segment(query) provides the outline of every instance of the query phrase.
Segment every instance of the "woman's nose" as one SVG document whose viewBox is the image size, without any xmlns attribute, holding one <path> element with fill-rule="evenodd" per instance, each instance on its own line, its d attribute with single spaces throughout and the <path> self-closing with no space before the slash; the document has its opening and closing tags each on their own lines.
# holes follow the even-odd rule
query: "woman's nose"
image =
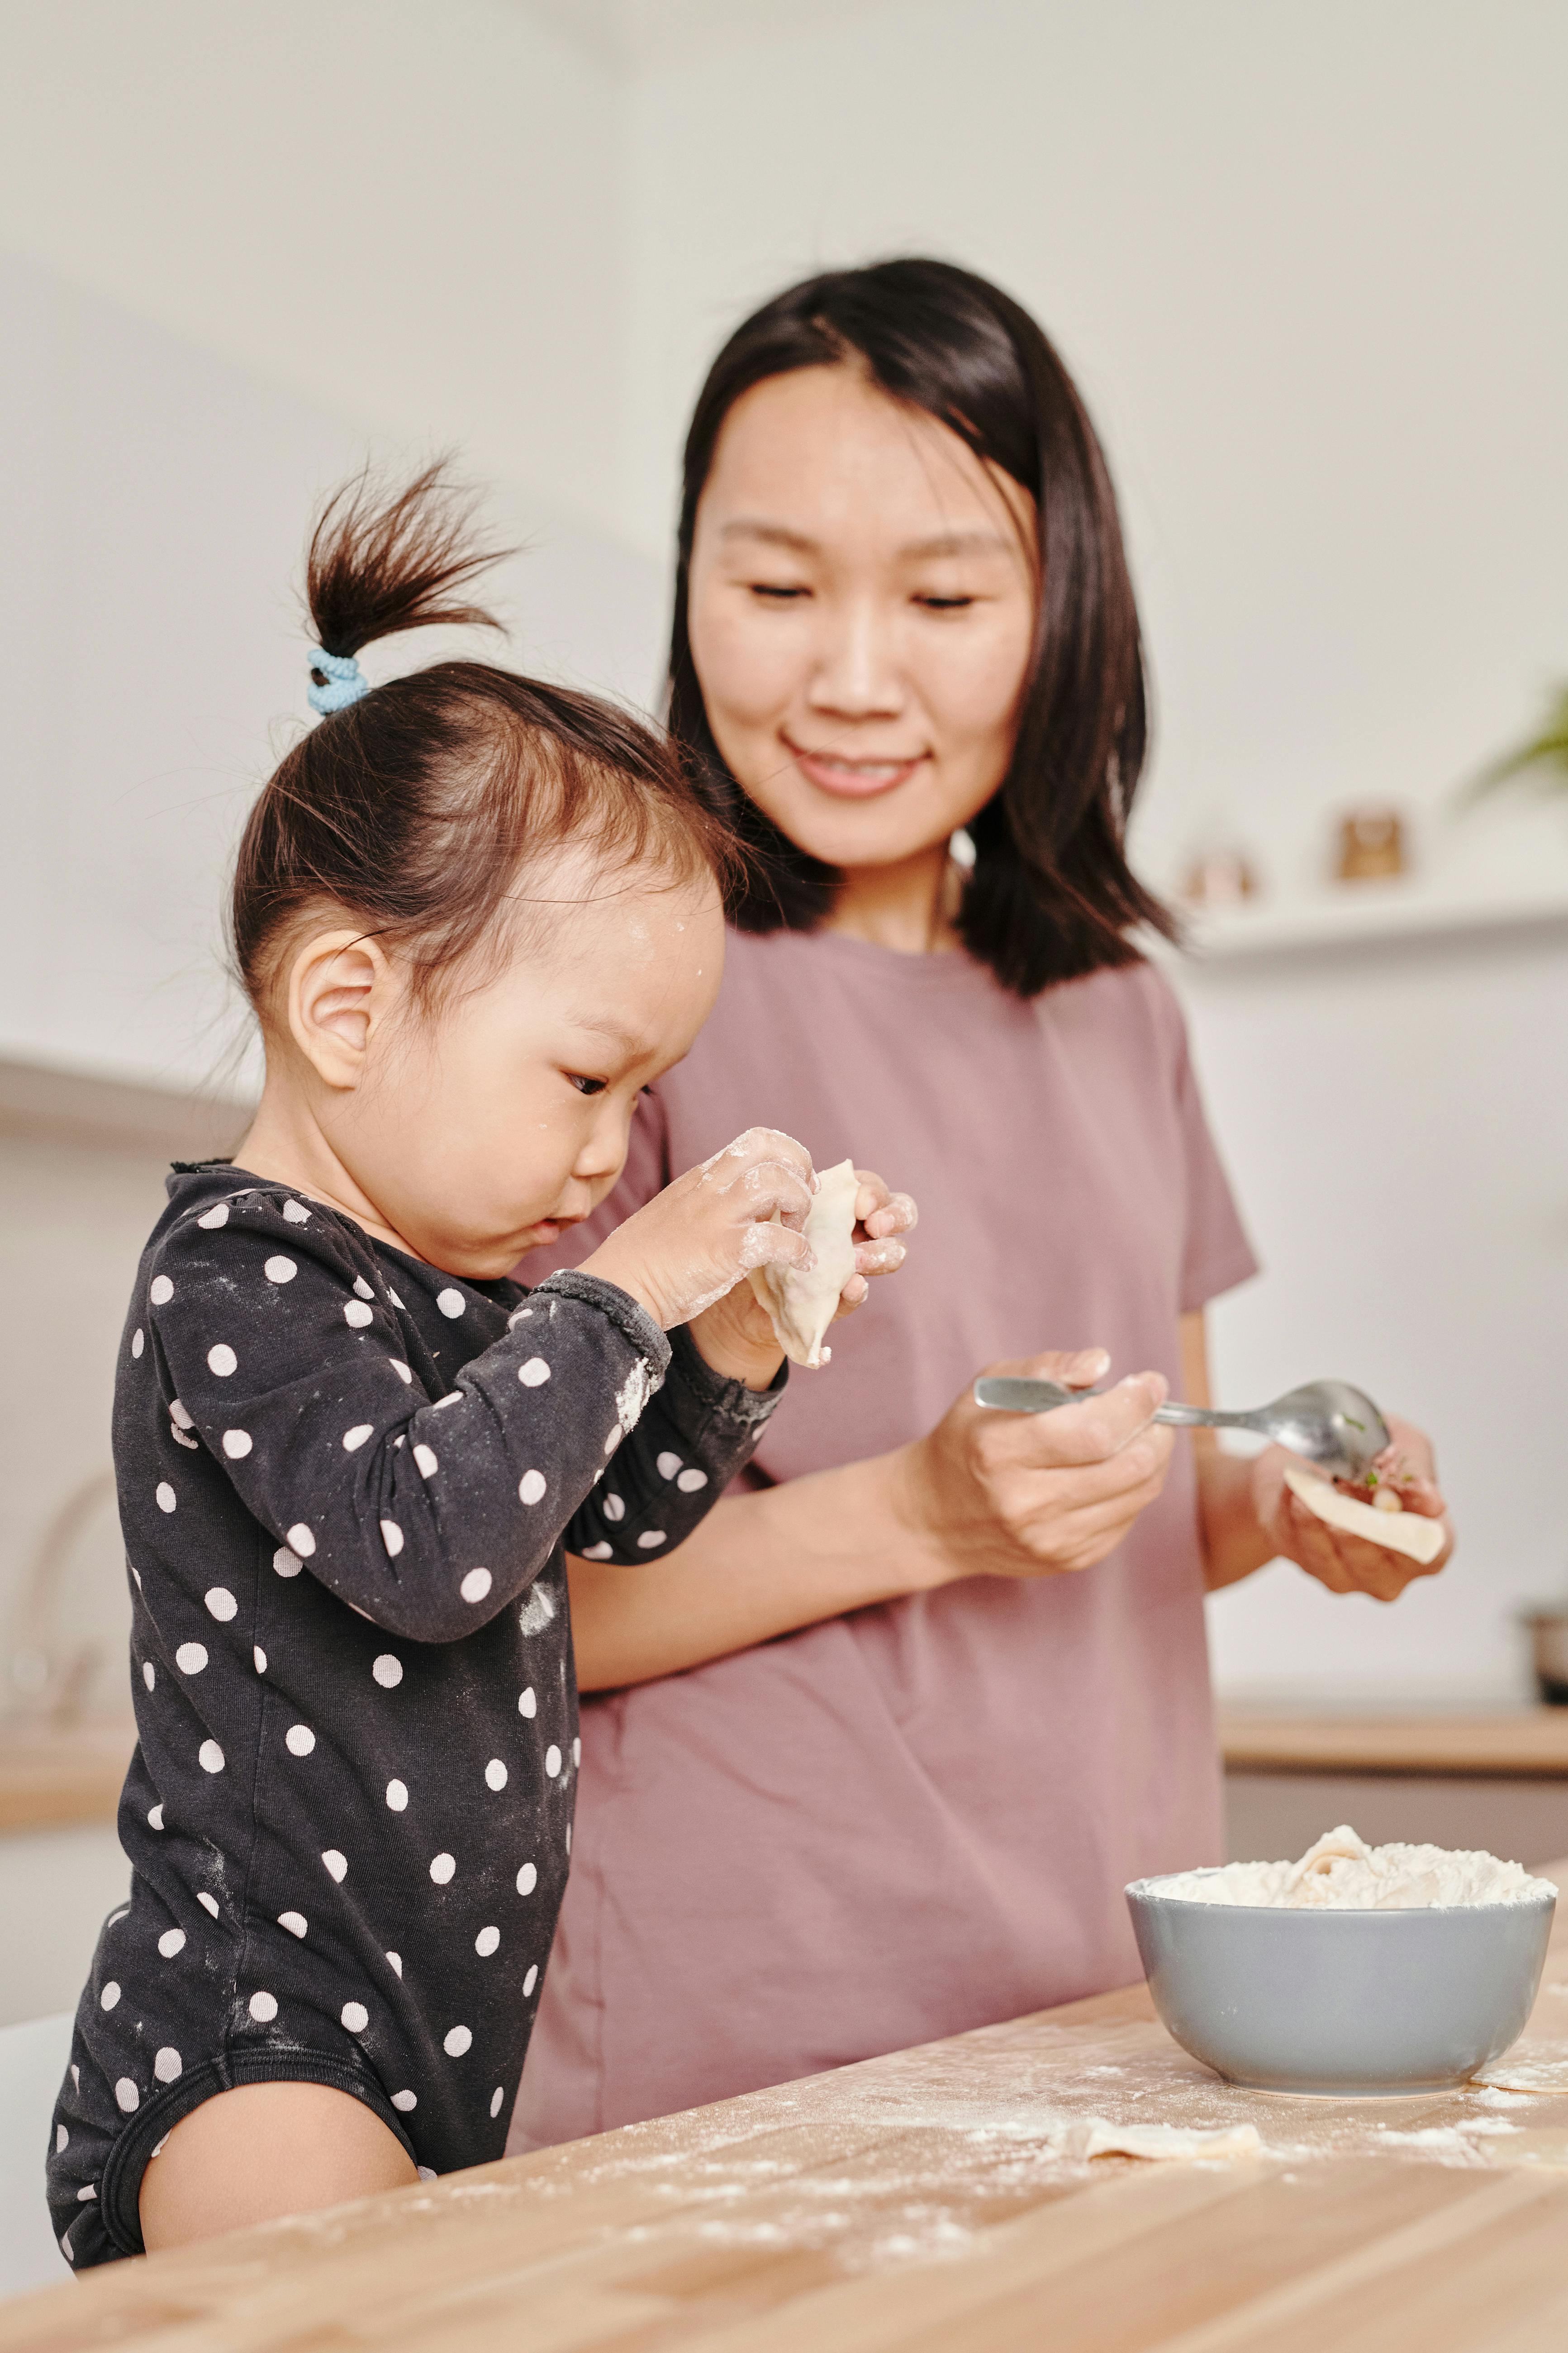
<svg viewBox="0 0 1568 2353">
<path fill-rule="evenodd" d="M 896 715 L 903 709 L 907 695 L 896 653 L 896 633 L 870 604 L 858 604 L 827 613 L 808 691 L 809 702 L 816 711 L 860 719 Z"/>
</svg>

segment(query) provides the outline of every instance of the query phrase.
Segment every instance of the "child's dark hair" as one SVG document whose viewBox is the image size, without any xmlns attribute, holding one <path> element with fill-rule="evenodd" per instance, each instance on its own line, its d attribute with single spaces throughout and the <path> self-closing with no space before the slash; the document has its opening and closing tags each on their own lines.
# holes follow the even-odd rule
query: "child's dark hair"
<svg viewBox="0 0 1568 2353">
<path fill-rule="evenodd" d="M 577 839 L 627 864 L 651 858 L 681 881 L 710 873 L 723 889 L 732 881 L 736 850 L 729 829 L 655 726 L 601 700 L 475 660 L 449 659 L 378 685 L 322 719 L 282 760 L 252 808 L 237 854 L 230 931 L 236 964 L 252 1005 L 263 1009 L 289 936 L 310 913 L 339 908 L 410 959 L 416 997 L 426 999 L 489 936 L 509 900 L 525 905 L 518 870 Z M 437 623 L 499 626 L 465 591 L 504 552 L 476 542 L 470 531 L 472 505 L 437 461 L 395 492 L 362 475 L 329 500 L 311 536 L 306 596 L 321 650 L 342 660 L 379 638 Z"/>
</svg>

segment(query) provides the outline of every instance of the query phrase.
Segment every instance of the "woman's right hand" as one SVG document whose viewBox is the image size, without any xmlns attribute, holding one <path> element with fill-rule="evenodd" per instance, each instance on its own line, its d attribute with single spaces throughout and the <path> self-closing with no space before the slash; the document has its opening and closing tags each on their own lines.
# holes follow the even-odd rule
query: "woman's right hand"
<svg viewBox="0 0 1568 2353">
<path fill-rule="evenodd" d="M 921 1539 L 944 1556 L 954 1578 L 982 1575 L 1026 1578 L 1089 1568 L 1111 1551 L 1163 1487 L 1173 1441 L 1173 1431 L 1151 1419 L 1169 1391 L 1163 1375 L 1146 1371 L 1084 1401 L 1034 1416 L 980 1409 L 967 1388 L 933 1430 L 907 1450 L 900 1501 Z M 1083 1388 L 1102 1377 L 1110 1361 L 1103 1349 L 1050 1354 L 984 1367 L 985 1372 L 1047 1378 Z"/>
</svg>

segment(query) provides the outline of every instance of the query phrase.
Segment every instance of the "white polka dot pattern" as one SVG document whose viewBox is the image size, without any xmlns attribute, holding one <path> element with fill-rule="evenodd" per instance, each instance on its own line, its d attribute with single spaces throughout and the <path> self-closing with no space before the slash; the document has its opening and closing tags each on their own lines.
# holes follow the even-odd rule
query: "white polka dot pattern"
<svg viewBox="0 0 1568 2353">
<path fill-rule="evenodd" d="M 247 2007 L 250 2017 L 259 2023 L 269 2023 L 276 2019 L 279 2006 L 275 1996 L 268 1990 L 259 1989 L 251 1995 Z"/>
<path fill-rule="evenodd" d="M 688 1467 L 679 1473 L 676 1482 L 679 1491 L 684 1493 L 695 1493 L 706 1488 L 709 1483 L 708 1474 L 700 1469 Z"/>
<path fill-rule="evenodd" d="M 547 1776 L 552 1778 L 558 1777 L 562 1769 L 563 1757 L 560 1747 L 552 1743 L 547 1748 L 544 1759 L 544 1770 Z"/>
<path fill-rule="evenodd" d="M 537 1867 L 531 1862 L 527 1862 L 521 1868 L 517 1876 L 516 1885 L 518 1894 L 523 1896 L 531 1895 L 538 1884 Z"/>
<path fill-rule="evenodd" d="M 526 1718 L 531 1719 L 535 1717 L 537 1713 L 537 1697 L 533 1687 L 530 1686 L 525 1688 L 520 1695 L 518 1703 L 519 1713 Z"/>
<path fill-rule="evenodd" d="M 204 1598 L 205 1608 L 216 1620 L 226 1623 L 233 1620 L 237 1611 L 238 1604 L 234 1595 L 226 1587 L 215 1586 L 208 1589 Z"/>
<path fill-rule="evenodd" d="M 280 1547 L 274 1552 L 272 1563 L 274 1569 L 279 1576 L 285 1578 L 293 1578 L 300 1573 L 302 1564 L 299 1555 L 287 1547 Z"/>
<path fill-rule="evenodd" d="M 656 1466 L 661 1478 L 668 1482 L 674 1478 L 682 1466 L 682 1458 L 674 1452 L 661 1451 L 656 1456 Z"/>
<path fill-rule="evenodd" d="M 140 2093 L 133 2080 L 122 2076 L 115 2084 L 115 2096 L 117 2105 L 122 2113 L 129 2115 L 136 2111 L 140 2104 Z"/>
<path fill-rule="evenodd" d="M 521 1989 L 524 1999 L 531 1997 L 538 1981 L 540 1972 L 537 1965 L 531 1965 L 524 1977 Z"/>
<path fill-rule="evenodd" d="M 462 1599 L 470 1604 L 477 1604 L 486 1599 L 491 1589 L 492 1580 L 490 1570 L 483 1567 L 471 1569 L 462 1578 L 459 1588 Z"/>
<path fill-rule="evenodd" d="M 140 1359 L 144 1346 L 144 1333 L 142 1328 L 138 1326 L 133 1335 L 131 1345 L 131 1352 L 133 1359 Z"/>
<path fill-rule="evenodd" d="M 546 1492 L 547 1482 L 544 1474 L 536 1469 L 530 1469 L 524 1474 L 519 1484 L 519 1500 L 525 1505 L 531 1506 L 537 1504 Z"/>
<path fill-rule="evenodd" d="M 649 1550 L 663 1546 L 667 1541 L 667 1532 L 661 1529 L 644 1530 L 636 1539 L 638 1549 Z"/>
<path fill-rule="evenodd" d="M 203 1770 L 210 1775 L 216 1775 L 224 1771 L 226 1761 L 224 1752 L 216 1741 L 209 1737 L 203 1741 L 198 1751 L 198 1761 Z"/>
<path fill-rule="evenodd" d="M 237 1368 L 237 1358 L 235 1351 L 228 1344 L 219 1343 L 209 1348 L 206 1359 L 209 1369 L 216 1377 L 225 1378 L 231 1377 Z"/>
<path fill-rule="evenodd" d="M 486 1926 L 480 1929 L 475 1940 L 475 1951 L 481 1957 L 490 1957 L 500 1947 L 500 1937 L 499 1927 L 492 1926 Z"/>
<path fill-rule="evenodd" d="M 395 1951 L 388 1951 L 385 1955 L 385 1958 L 396 1976 L 401 1979 L 403 1975 L 403 1967 L 401 1955 Z"/>
<path fill-rule="evenodd" d="M 175 1653 L 175 1663 L 180 1672 L 188 1675 L 199 1674 L 208 1665 L 208 1652 L 201 1643 L 187 1642 L 180 1645 Z"/>
<path fill-rule="evenodd" d="M 172 1514 L 176 1510 L 177 1498 L 174 1488 L 168 1482 L 160 1482 L 155 1490 L 155 1500 L 160 1510 L 165 1514 Z"/>
<path fill-rule="evenodd" d="M 284 1284 L 293 1280 L 298 1272 L 298 1262 L 284 1254 L 274 1254 L 266 1260 L 263 1271 L 268 1281 L 276 1285 Z"/>
<path fill-rule="evenodd" d="M 580 1557 L 590 1560 L 608 1560 L 614 1556 L 614 1546 L 605 1540 L 595 1544 L 584 1547 Z"/>
<path fill-rule="evenodd" d="M 207 1891 L 199 1891 L 196 1900 L 208 1914 L 215 1918 L 219 1916 L 219 1906 L 216 1899 Z"/>
<path fill-rule="evenodd" d="M 395 1654 L 382 1653 L 373 1661 L 372 1673 L 376 1683 L 384 1689 L 395 1689 L 401 1683 L 404 1674 L 403 1663 Z"/>
<path fill-rule="evenodd" d="M 544 1359 L 536 1356 L 528 1360 L 519 1368 L 518 1378 L 521 1384 L 526 1388 L 538 1388 L 551 1378 L 551 1367 Z"/>
<path fill-rule="evenodd" d="M 303 1224 L 309 1221 L 310 1212 L 305 1206 L 297 1200 L 290 1199 L 285 1202 L 283 1208 L 283 1216 L 287 1221 L 296 1224 Z"/>
<path fill-rule="evenodd" d="M 153 1664 L 150 1660 L 142 1662 L 142 1673 L 145 1688 L 150 1692 L 154 1689 L 156 1678 Z"/>
<path fill-rule="evenodd" d="M 456 1319 L 463 1314 L 467 1303 L 463 1293 L 455 1287 L 447 1286 L 437 1293 L 436 1303 L 442 1314 L 449 1319 Z"/>
<path fill-rule="evenodd" d="M 339 1850 L 329 1849 L 322 1852 L 321 1861 L 329 1874 L 334 1881 L 340 1883 L 344 1880 L 348 1868 L 346 1859 Z"/>
<path fill-rule="evenodd" d="M 121 1989 L 117 1981 L 110 1980 L 101 1989 L 100 1998 L 100 2008 L 107 2012 L 112 2010 L 121 2000 Z"/>
<path fill-rule="evenodd" d="M 456 1869 L 455 1858 L 448 1852 L 442 1852 L 434 1857 L 429 1866 L 429 1876 L 437 1885 L 445 1885 L 450 1883 L 454 1876 Z"/>
<path fill-rule="evenodd" d="M 600 1507 L 604 1518 L 613 1523 L 617 1523 L 625 1517 L 626 1504 L 621 1493 L 607 1490 L 602 1499 Z"/>
<path fill-rule="evenodd" d="M 423 1443 L 416 1443 L 412 1451 L 415 1462 L 423 1478 L 428 1479 L 436 1474 L 438 1468 L 437 1457 L 430 1447 Z"/>
<path fill-rule="evenodd" d="M 394 1778 L 386 1784 L 385 1799 L 387 1807 L 394 1811 L 401 1812 L 406 1810 L 408 1803 L 408 1791 L 405 1783 L 399 1778 Z"/>
<path fill-rule="evenodd" d="M 374 1310 L 369 1304 L 358 1299 L 352 1298 L 344 1303 L 342 1311 L 345 1322 L 353 1329 L 363 1329 L 370 1325 L 374 1319 Z"/>
<path fill-rule="evenodd" d="M 466 2055 L 472 2046 L 472 2032 L 467 2025 L 459 2024 L 450 2029 L 444 2037 L 443 2047 L 447 2056 L 455 2058 Z"/>
<path fill-rule="evenodd" d="M 389 1357 L 388 1361 L 395 1372 L 405 1385 L 411 1385 L 413 1377 L 410 1366 L 402 1360 Z"/>
<path fill-rule="evenodd" d="M 220 1202 L 196 1219 L 195 1222 L 200 1228 L 209 1230 L 219 1229 L 226 1224 L 230 1213 L 227 1202 Z"/>
<path fill-rule="evenodd" d="M 361 1276 L 356 1275 L 353 1283 L 353 1289 L 357 1296 L 365 1301 L 373 1301 L 375 1295 L 373 1287 Z"/>
<path fill-rule="evenodd" d="M 162 1933 L 157 1941 L 157 1950 L 165 1960 L 177 1957 L 184 1949 L 187 1940 L 184 1931 L 175 1927 Z"/>
<path fill-rule="evenodd" d="M 499 1791 L 508 1785 L 508 1769 L 503 1761 L 493 1757 L 486 1766 L 484 1775 L 486 1784 L 493 1791 Z"/>
<path fill-rule="evenodd" d="M 289 1727 L 285 1736 L 286 1745 L 290 1753 L 299 1757 L 310 1757 L 316 1746 L 316 1736 L 312 1729 L 301 1724 L 295 1724 Z"/>
<path fill-rule="evenodd" d="M 362 2033 L 369 2024 L 369 2014 L 365 2006 L 359 2002 L 351 2000 L 344 2005 L 341 2012 L 341 2022 L 346 2031 L 353 2034 Z"/>
<path fill-rule="evenodd" d="M 416 2094 L 411 2089 L 404 2089 L 391 2094 L 391 2105 L 401 2113 L 412 2113 L 418 2105 Z"/>
<path fill-rule="evenodd" d="M 363 1423 L 355 1425 L 345 1431 L 341 1441 L 344 1451 L 353 1452 L 363 1446 L 374 1434 L 374 1424 Z"/>
<path fill-rule="evenodd" d="M 316 1549 L 316 1540 L 310 1526 L 303 1523 L 296 1523 L 286 1531 L 288 1546 L 300 1561 L 312 1557 Z"/>
<path fill-rule="evenodd" d="M 379 1523 L 381 1536 L 388 1556 L 395 1558 L 403 1552 L 405 1541 L 403 1530 L 397 1523 L 388 1518 L 382 1518 Z"/>
<path fill-rule="evenodd" d="M 492 2121 L 499 2116 L 504 2099 L 504 2087 L 498 2085 L 493 2092 L 489 2106 L 489 2115 Z"/>
<path fill-rule="evenodd" d="M 171 1279 L 161 1274 L 153 1279 L 149 1286 L 149 1298 L 152 1304 L 159 1306 L 168 1303 L 174 1296 L 174 1286 Z"/>
<path fill-rule="evenodd" d="M 279 1915 L 279 1925 L 298 1939 L 303 1939 L 309 1931 L 306 1916 L 297 1911 L 290 1910 Z"/>
<path fill-rule="evenodd" d="M 156 2052 L 153 2063 L 153 2074 L 159 2082 L 166 2084 L 176 2081 L 184 2070 L 180 2052 L 172 2046 L 163 2046 Z"/>
<path fill-rule="evenodd" d="M 164 1810 L 163 1805 L 161 1800 L 150 1809 L 146 1817 L 149 1827 L 161 1833 L 164 1828 Z"/>
<path fill-rule="evenodd" d="M 229 1460 L 242 1460 L 252 1452 L 253 1441 L 249 1433 L 241 1429 L 231 1429 L 223 1433 L 221 1443 L 224 1453 Z"/>
<path fill-rule="evenodd" d="M 265 1674 L 267 1668 L 267 1654 L 259 1646 L 253 1646 L 253 1662 L 258 1674 Z"/>
</svg>

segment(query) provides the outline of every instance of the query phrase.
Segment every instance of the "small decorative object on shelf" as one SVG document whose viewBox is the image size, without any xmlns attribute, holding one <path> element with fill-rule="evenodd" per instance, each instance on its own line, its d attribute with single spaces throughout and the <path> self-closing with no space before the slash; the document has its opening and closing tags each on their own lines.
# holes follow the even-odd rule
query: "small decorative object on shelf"
<svg viewBox="0 0 1568 2353">
<path fill-rule="evenodd" d="M 1191 907 L 1211 908 L 1238 906 L 1257 897 L 1259 887 L 1258 875 L 1244 852 L 1237 848 L 1215 847 L 1200 851 L 1190 862 L 1181 885 L 1181 897 Z"/>
<path fill-rule="evenodd" d="M 1335 873 L 1340 881 L 1384 881 L 1402 877 L 1409 871 L 1404 823 L 1400 813 L 1392 807 L 1366 808 L 1349 811 L 1341 820 Z"/>
</svg>

